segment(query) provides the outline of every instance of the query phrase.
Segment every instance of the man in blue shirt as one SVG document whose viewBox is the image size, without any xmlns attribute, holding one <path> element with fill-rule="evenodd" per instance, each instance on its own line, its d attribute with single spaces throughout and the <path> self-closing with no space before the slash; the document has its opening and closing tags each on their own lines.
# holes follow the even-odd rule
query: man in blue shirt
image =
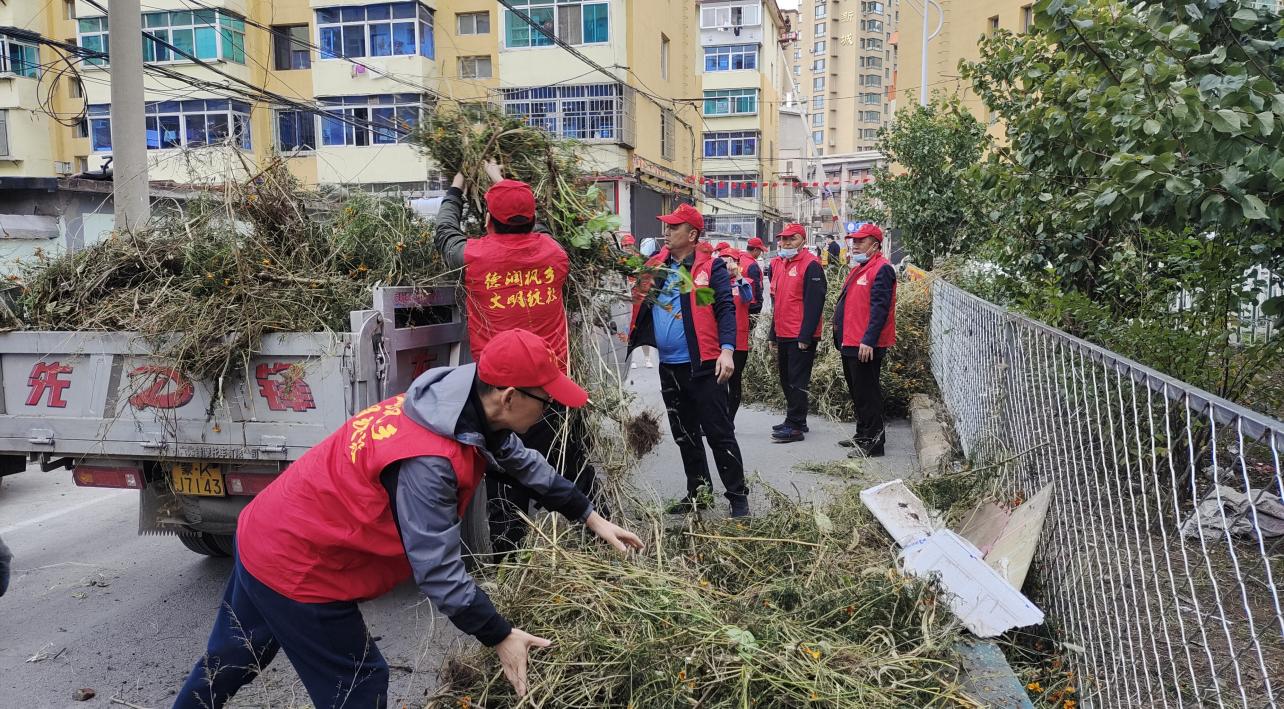
<svg viewBox="0 0 1284 709">
<path fill-rule="evenodd" d="M 672 214 L 659 217 L 664 223 L 665 247 L 648 261 L 634 288 L 630 349 L 650 344 L 659 350 L 661 388 L 675 442 L 681 451 L 687 482 L 687 495 L 668 510 L 672 514 L 686 513 L 705 506 L 698 496 L 701 487 L 713 488 L 702 438 L 707 438 L 734 518 L 749 515 L 743 464 L 730 412 L 727 382 L 735 371 L 736 320 L 731 278 L 723 260 L 713 257 L 711 246 L 700 242 L 705 227 L 702 215 L 690 205 L 682 205 Z M 753 297 L 749 283 L 742 278 L 737 284 L 746 299 Z"/>
</svg>

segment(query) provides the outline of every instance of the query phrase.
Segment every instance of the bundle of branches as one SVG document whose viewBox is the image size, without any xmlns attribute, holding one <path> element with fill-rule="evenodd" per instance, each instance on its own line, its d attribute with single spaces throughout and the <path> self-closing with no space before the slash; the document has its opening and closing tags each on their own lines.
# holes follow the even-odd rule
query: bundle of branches
<svg viewBox="0 0 1284 709">
<path fill-rule="evenodd" d="M 897 344 L 889 350 L 883 363 L 882 380 L 886 414 L 891 417 L 908 415 L 909 398 L 916 393 L 931 393 L 937 389 L 930 367 L 931 278 L 923 280 L 898 283 L 896 318 Z M 817 353 L 810 386 L 810 411 L 830 419 L 845 421 L 854 421 L 854 409 L 843 375 L 841 354 L 833 347 L 831 323 L 836 302 L 847 274 L 846 270 L 827 269 L 828 293 L 823 319 L 825 325 Z M 779 382 L 776 359 L 766 339 L 766 323 L 762 322 L 754 340 L 744 379 L 744 400 L 782 409 L 786 404 Z"/>
<path fill-rule="evenodd" d="M 219 376 L 244 362 L 267 332 L 347 331 L 350 311 L 370 306 L 370 289 L 374 284 L 428 286 L 443 281 L 444 267 L 431 248 L 429 228 L 400 201 L 358 193 L 342 202 L 310 202 L 279 159 L 255 177 L 162 213 L 151 227 L 137 232 L 121 232 L 84 250 L 55 257 L 43 257 L 23 267 L 18 283 L 20 290 L 5 326 L 11 329 L 138 332 L 147 338 L 173 366 L 196 379 Z"/>
<path fill-rule="evenodd" d="M 854 488 L 822 512 L 773 494 L 773 510 L 751 521 L 690 519 L 686 527 L 665 530 L 660 518 L 651 518 L 652 537 L 644 556 L 625 561 L 593 540 L 580 544 L 548 526 L 542 528 L 543 542 L 502 567 L 495 600 L 517 627 L 554 641 L 551 648 L 532 653 L 527 707 L 795 707 L 804 706 L 917 707 L 958 705 L 951 648 L 958 629 L 949 612 L 939 606 L 935 590 L 895 572 L 893 544 L 864 509 Z M 441 685 L 429 707 L 508 707 L 519 705 L 492 652 L 482 651 L 447 659 Z"/>
</svg>

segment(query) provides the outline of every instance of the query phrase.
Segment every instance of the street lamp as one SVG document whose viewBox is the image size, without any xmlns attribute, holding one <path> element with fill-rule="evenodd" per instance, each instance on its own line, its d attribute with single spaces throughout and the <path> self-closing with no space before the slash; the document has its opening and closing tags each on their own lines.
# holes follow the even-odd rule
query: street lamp
<svg viewBox="0 0 1284 709">
<path fill-rule="evenodd" d="M 928 45 L 930 41 L 938 36 L 943 29 L 944 15 L 942 8 L 935 0 L 921 0 L 922 4 L 921 11 L 923 15 L 923 35 L 921 65 L 920 106 L 928 106 Z M 938 14 L 938 24 L 936 30 L 929 35 L 929 8 L 934 8 Z M 907 0 L 909 4 L 917 10 L 914 0 Z"/>
</svg>

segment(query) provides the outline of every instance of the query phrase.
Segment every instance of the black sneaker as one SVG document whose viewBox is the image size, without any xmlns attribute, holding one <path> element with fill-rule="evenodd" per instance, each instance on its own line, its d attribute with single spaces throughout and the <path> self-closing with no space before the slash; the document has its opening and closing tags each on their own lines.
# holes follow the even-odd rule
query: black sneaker
<svg viewBox="0 0 1284 709">
<path fill-rule="evenodd" d="M 789 428 L 771 434 L 773 441 L 779 443 L 787 443 L 804 441 L 805 437 L 803 431 L 799 429 Z"/>
<path fill-rule="evenodd" d="M 847 438 L 849 439 L 844 439 L 839 442 L 839 446 L 847 448 L 857 448 L 860 444 L 856 440 L 852 438 Z"/>
<path fill-rule="evenodd" d="M 693 501 L 690 497 L 685 497 L 670 505 L 666 510 L 666 514 L 689 514 L 697 510 L 703 510 L 708 509 L 710 505 L 707 501 L 697 500 Z"/>
<path fill-rule="evenodd" d="M 781 424 L 775 425 L 772 428 L 773 432 L 777 432 L 785 430 L 795 428 L 786 422 Z M 798 429 L 805 433 L 809 431 L 809 427 L 804 424 Z"/>
<path fill-rule="evenodd" d="M 750 516 L 750 512 L 747 497 L 741 496 L 732 499 L 730 505 L 730 518 L 741 518 Z"/>
</svg>

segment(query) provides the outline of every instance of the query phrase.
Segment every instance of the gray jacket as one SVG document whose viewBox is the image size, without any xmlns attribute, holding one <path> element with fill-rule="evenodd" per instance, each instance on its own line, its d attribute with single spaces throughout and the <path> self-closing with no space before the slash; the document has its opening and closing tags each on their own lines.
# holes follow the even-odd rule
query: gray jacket
<svg viewBox="0 0 1284 709">
<path fill-rule="evenodd" d="M 449 268 L 456 269 L 465 267 L 464 251 L 469 238 L 462 230 L 461 226 L 464 196 L 461 189 L 449 187 L 434 221 L 434 245 Z M 551 235 L 549 229 L 538 221 L 532 228 L 532 233 L 542 233 Z"/>
<path fill-rule="evenodd" d="M 393 511 L 416 582 L 438 610 L 460 629 L 492 647 L 507 637 L 512 628 L 468 573 L 462 560 L 457 479 L 448 459 L 427 455 L 405 460 L 383 472 L 382 482 L 389 491 Z M 593 510 L 589 501 L 571 482 L 557 473 L 538 452 L 526 448 L 514 432 L 490 430 L 474 390 L 476 364 L 429 370 L 416 379 L 406 394 L 405 412 L 411 419 L 434 432 L 478 449 L 489 464 L 536 493 L 544 507 L 577 521 L 585 521 Z"/>
</svg>

